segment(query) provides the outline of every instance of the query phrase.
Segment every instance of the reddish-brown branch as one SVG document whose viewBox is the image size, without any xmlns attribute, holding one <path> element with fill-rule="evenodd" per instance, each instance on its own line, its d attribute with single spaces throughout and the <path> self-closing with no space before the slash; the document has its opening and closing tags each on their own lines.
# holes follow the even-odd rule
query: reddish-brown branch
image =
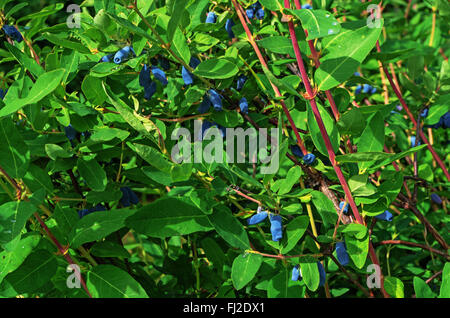
<svg viewBox="0 0 450 318">
<path fill-rule="evenodd" d="M 450 259 L 450 255 L 444 252 L 428 246 L 422 244 L 411 242 L 400 240 L 387 240 L 379 242 L 376 244 L 383 245 L 403 245 L 421 248 L 425 250 L 427 250 L 433 253 L 443 256 L 448 259 Z"/>
</svg>

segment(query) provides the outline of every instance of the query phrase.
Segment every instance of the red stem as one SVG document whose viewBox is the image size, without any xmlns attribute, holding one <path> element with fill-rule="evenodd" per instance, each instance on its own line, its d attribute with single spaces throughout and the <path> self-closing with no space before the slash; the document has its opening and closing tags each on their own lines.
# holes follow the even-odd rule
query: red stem
<svg viewBox="0 0 450 318">
<path fill-rule="evenodd" d="M 242 13 L 242 9 L 236 0 L 231 0 L 236 10 L 236 12 L 245 31 L 247 35 L 248 39 L 250 43 L 254 49 L 257 56 L 262 66 L 268 69 L 268 66 L 257 45 L 255 42 Z M 305 156 L 308 153 L 301 138 L 297 128 L 293 120 L 287 107 L 284 102 L 284 100 L 280 100 L 283 110 L 292 128 L 297 139 L 297 143 Z M 277 86 L 270 82 L 271 85 L 277 97 L 281 97 L 280 91 Z"/>
<path fill-rule="evenodd" d="M 413 124 L 415 130 L 417 123 L 415 119 L 405 101 L 402 95 L 395 84 L 389 71 L 383 65 L 383 69 L 393 90 L 406 112 L 408 116 Z M 450 181 L 450 174 L 447 169 L 445 165 L 439 156 L 431 145 L 428 139 L 421 129 L 419 133 L 421 139 L 425 142 L 433 157 L 441 168 L 446 176 L 448 181 Z M 381 52 L 381 49 L 378 40 L 376 44 L 377 52 Z"/>
</svg>

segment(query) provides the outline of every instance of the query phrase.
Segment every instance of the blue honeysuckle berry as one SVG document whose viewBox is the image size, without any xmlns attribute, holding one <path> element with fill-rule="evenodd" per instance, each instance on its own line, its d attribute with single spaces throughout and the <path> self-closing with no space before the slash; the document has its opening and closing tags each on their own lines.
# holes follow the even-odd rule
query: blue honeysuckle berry
<svg viewBox="0 0 450 318">
<path fill-rule="evenodd" d="M 257 19 L 259 20 L 263 20 L 263 19 L 265 15 L 264 9 L 260 8 L 262 9 L 258 9 L 256 12 L 256 14 L 255 14 Z"/>
<path fill-rule="evenodd" d="M 5 90 L 1 89 L 0 90 L 0 98 L 3 100 L 6 95 L 8 91 L 8 89 Z"/>
<path fill-rule="evenodd" d="M 311 164 L 315 161 L 315 157 L 316 158 L 314 154 L 310 153 L 308 154 L 303 157 L 303 161 L 307 164 L 309 165 Z"/>
<path fill-rule="evenodd" d="M 128 187 L 122 187 L 120 189 L 123 194 L 121 199 L 120 201 L 123 207 L 128 207 L 132 204 L 134 204 L 134 205 L 139 203 L 139 200 L 136 194 Z"/>
<path fill-rule="evenodd" d="M 347 252 L 345 243 L 343 242 L 338 242 L 337 241 L 335 251 L 336 249 L 337 258 L 340 264 L 344 266 L 348 265 L 349 263 L 349 256 Z"/>
<path fill-rule="evenodd" d="M 372 87 L 371 91 L 370 92 L 371 94 L 375 94 L 377 90 L 375 87 Z"/>
<path fill-rule="evenodd" d="M 320 279 L 319 286 L 321 287 L 325 285 L 326 279 L 326 273 L 324 268 L 321 262 L 317 262 L 318 269 L 319 271 Z"/>
<path fill-rule="evenodd" d="M 114 54 L 108 54 L 110 55 L 106 55 L 101 58 L 99 62 L 99 63 L 104 62 L 113 62 Z"/>
<path fill-rule="evenodd" d="M 363 84 L 363 87 L 362 92 L 366 94 L 370 92 L 371 88 L 372 87 L 368 84 Z"/>
<path fill-rule="evenodd" d="M 450 126 L 450 112 L 446 112 L 448 113 L 444 114 L 441 118 L 443 122 L 442 126 L 445 128 L 449 128 Z"/>
<path fill-rule="evenodd" d="M 119 50 L 114 56 L 114 63 L 119 64 L 120 64 L 126 59 L 129 57 L 130 53 L 132 53 L 135 55 L 136 55 L 132 47 L 130 46 L 125 46 L 125 47 Z"/>
<path fill-rule="evenodd" d="M 350 204 L 346 204 L 344 209 L 343 212 L 343 213 L 347 214 L 348 213 L 349 205 Z M 343 207 L 345 203 L 346 202 L 342 201 L 339 204 L 339 208 L 341 211 Z"/>
<path fill-rule="evenodd" d="M 427 108 L 423 109 L 423 110 L 420 114 L 420 116 L 424 118 L 428 116 L 429 109 Z"/>
<path fill-rule="evenodd" d="M 416 136 L 411 136 L 411 147 L 413 147 L 417 146 L 421 144 L 420 140 L 417 140 Z"/>
<path fill-rule="evenodd" d="M 206 120 L 204 120 L 202 124 L 202 133 L 200 137 L 200 140 L 203 140 L 204 136 L 208 133 L 208 130 L 214 126 L 215 126 L 218 128 L 222 138 L 224 138 L 226 134 L 226 128 L 220 125 L 219 125 L 215 122 L 210 122 Z"/>
<path fill-rule="evenodd" d="M 162 84 L 163 85 L 167 85 L 168 83 L 165 73 L 160 69 L 152 65 L 151 70 L 156 79 L 158 79 Z"/>
<path fill-rule="evenodd" d="M 157 60 L 159 64 L 163 69 L 164 70 L 166 71 L 170 69 L 170 61 L 164 57 L 160 56 L 157 59 Z"/>
<path fill-rule="evenodd" d="M 380 219 L 378 220 L 390 221 L 388 222 L 392 221 L 393 217 L 392 213 L 391 213 L 387 210 L 385 211 L 381 214 L 375 216 L 375 218 Z"/>
<path fill-rule="evenodd" d="M 293 145 L 289 147 L 291 148 L 290 149 L 293 154 L 294 155 L 300 158 L 303 158 L 304 156 L 303 152 L 302 151 L 298 145 Z"/>
<path fill-rule="evenodd" d="M 355 94 L 360 94 L 362 90 L 362 86 L 361 85 L 357 85 L 357 86 L 355 90 Z"/>
<path fill-rule="evenodd" d="M 355 76 L 359 76 L 360 78 L 361 74 L 359 72 L 355 72 L 354 75 Z"/>
<path fill-rule="evenodd" d="M 249 19 L 253 19 L 255 12 L 256 11 L 252 8 L 248 8 L 250 9 L 246 9 L 246 14 Z"/>
<path fill-rule="evenodd" d="M 303 9 L 312 9 L 312 6 L 309 4 L 305 4 L 300 7 Z"/>
<path fill-rule="evenodd" d="M 78 133 L 72 126 L 70 123 L 69 125 L 64 128 L 65 134 L 67 138 L 71 141 L 75 139 Z"/>
<path fill-rule="evenodd" d="M 243 88 L 244 85 L 247 80 L 247 77 L 244 75 L 240 75 L 237 80 L 237 85 L 236 89 L 239 91 Z"/>
<path fill-rule="evenodd" d="M 302 280 L 301 270 L 299 266 L 300 265 L 296 265 L 292 270 L 292 273 L 291 280 L 294 281 Z"/>
<path fill-rule="evenodd" d="M 272 236 L 272 241 L 279 241 L 282 237 L 282 219 L 280 215 L 273 215 L 271 214 L 269 218 L 271 223 L 271 228 L 270 228 Z"/>
<path fill-rule="evenodd" d="M 235 36 L 232 30 L 232 26 L 236 25 L 235 24 L 233 20 L 231 19 L 227 19 L 226 23 L 225 24 L 225 29 L 227 32 L 230 39 L 236 38 L 235 37 Z"/>
<path fill-rule="evenodd" d="M 106 211 L 106 209 L 102 204 L 98 204 L 94 207 L 89 209 L 84 209 L 78 212 L 79 217 L 81 218 L 85 216 L 94 212 L 105 211 Z"/>
<path fill-rule="evenodd" d="M 151 82 L 150 73 L 150 69 L 147 64 L 144 64 L 144 65 L 140 73 L 139 74 L 139 82 L 140 86 L 145 87 L 150 85 L 152 81 Z"/>
<path fill-rule="evenodd" d="M 243 96 L 239 102 L 240 111 L 245 114 L 248 114 L 248 103 L 246 98 L 244 97 Z"/>
<path fill-rule="evenodd" d="M 151 82 L 150 84 L 144 87 L 144 97 L 146 100 L 150 100 L 156 91 L 157 87 L 155 82 Z"/>
<path fill-rule="evenodd" d="M 207 17 L 205 23 L 216 23 L 217 17 L 217 15 L 213 12 L 208 12 Z"/>
<path fill-rule="evenodd" d="M 262 222 L 267 218 L 268 214 L 268 212 L 267 211 L 264 211 L 257 213 L 253 215 L 253 216 L 248 219 L 247 220 L 248 225 L 253 225 L 258 224 Z"/>
<path fill-rule="evenodd" d="M 202 101 L 199 107 L 198 108 L 198 112 L 202 114 L 207 112 L 211 106 L 211 103 L 208 97 L 206 96 L 204 96 Z"/>
<path fill-rule="evenodd" d="M 194 81 L 194 75 L 190 72 L 183 66 L 182 69 L 182 77 L 185 84 L 185 85 L 189 85 L 193 83 Z M 193 57 L 191 57 L 189 65 L 191 67 L 194 69 L 200 64 L 200 62 L 197 58 Z"/>
<path fill-rule="evenodd" d="M 213 106 L 214 110 L 219 111 L 223 110 L 222 109 L 222 99 L 220 95 L 215 90 L 211 89 L 208 92 L 208 97 L 210 101 Z"/>
<path fill-rule="evenodd" d="M 4 25 L 2 28 L 6 35 L 10 37 L 19 43 L 23 41 L 23 38 L 21 34 L 16 28 L 15 26 L 9 25 Z"/>
<path fill-rule="evenodd" d="M 396 107 L 398 111 L 402 111 L 403 109 L 403 107 L 399 104 L 397 105 L 396 106 Z"/>
<path fill-rule="evenodd" d="M 439 196 L 438 194 L 434 193 L 432 193 L 431 196 L 432 201 L 437 204 L 440 205 L 441 205 L 443 201 L 442 200 Z"/>
<path fill-rule="evenodd" d="M 91 135 L 92 134 L 88 131 L 84 131 L 86 132 L 82 132 L 81 135 L 82 136 L 86 138 L 84 139 L 88 139 Z"/>
</svg>

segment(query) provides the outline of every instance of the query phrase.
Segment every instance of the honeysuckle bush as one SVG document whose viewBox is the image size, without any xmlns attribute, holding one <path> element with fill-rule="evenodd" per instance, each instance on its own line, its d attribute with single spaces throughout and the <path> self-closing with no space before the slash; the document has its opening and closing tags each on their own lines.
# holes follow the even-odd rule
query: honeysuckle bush
<svg viewBox="0 0 450 318">
<path fill-rule="evenodd" d="M 66 11 L 71 3 L 52 1 L 1 1 L 0 6 L 1 41 L 0 162 L 0 297 L 8 297 L 358 297 L 450 297 L 448 202 L 448 137 L 450 84 L 448 59 L 450 6 L 446 0 L 406 1 L 367 1 L 195 0 L 148 1 L 110 0 L 72 1 L 79 6 Z M 213 141 L 205 137 L 211 127 L 219 128 L 220 145 L 226 148 L 226 128 L 278 128 L 280 142 L 269 146 L 279 152 L 279 168 L 273 173 L 261 174 L 261 162 L 251 163 L 248 146 L 244 151 L 245 162 L 175 162 L 170 154 L 179 141 L 170 136 L 181 127 L 193 133 L 195 119 L 203 122 L 201 135 L 184 142 L 204 148 Z"/>
</svg>

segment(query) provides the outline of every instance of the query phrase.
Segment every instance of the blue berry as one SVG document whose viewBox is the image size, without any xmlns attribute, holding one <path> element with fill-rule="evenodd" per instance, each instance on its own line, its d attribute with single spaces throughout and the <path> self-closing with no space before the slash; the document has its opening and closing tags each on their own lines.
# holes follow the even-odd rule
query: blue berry
<svg viewBox="0 0 450 318">
<path fill-rule="evenodd" d="M 303 157 L 303 161 L 307 164 L 309 165 L 313 163 L 315 160 L 315 155 L 311 153 L 308 154 Z"/>
<path fill-rule="evenodd" d="M 89 209 L 84 209 L 78 212 L 79 217 L 81 218 L 85 216 L 94 212 L 102 211 L 106 211 L 106 209 L 102 204 L 98 204 L 94 207 Z"/>
<path fill-rule="evenodd" d="M 303 9 L 312 9 L 312 6 L 309 4 L 305 4 L 300 7 Z"/>
<path fill-rule="evenodd" d="M 214 12 L 210 12 L 207 14 L 206 23 L 216 23 L 217 17 L 217 16 Z"/>
<path fill-rule="evenodd" d="M 168 83 L 165 73 L 160 69 L 156 67 L 152 66 L 151 69 L 152 72 L 156 79 L 158 79 L 162 84 L 163 85 L 167 85 Z"/>
<path fill-rule="evenodd" d="M 239 106 L 242 113 L 247 114 L 248 114 L 248 103 L 246 98 L 244 97 L 240 99 Z"/>
<path fill-rule="evenodd" d="M 6 35 L 10 37 L 19 43 L 23 41 L 23 38 L 21 34 L 16 28 L 15 26 L 9 25 L 4 25 L 2 28 Z"/>
<path fill-rule="evenodd" d="M 362 92 L 367 94 L 371 90 L 371 86 L 367 84 L 363 84 L 363 87 Z"/>
<path fill-rule="evenodd" d="M 246 10 L 246 14 L 249 19 L 253 19 L 255 12 L 255 10 L 251 8 Z"/>
<path fill-rule="evenodd" d="M 128 187 L 122 187 L 120 189 L 123 195 L 120 201 L 123 207 L 128 207 L 132 204 L 138 204 L 139 202 L 139 200 L 136 194 Z"/>
<path fill-rule="evenodd" d="M 150 100 L 156 91 L 157 87 L 155 82 L 151 82 L 150 84 L 144 87 L 144 97 L 146 100 Z"/>
<path fill-rule="evenodd" d="M 73 125 L 69 124 L 70 125 L 64 128 L 66 137 L 71 141 L 75 139 L 78 133 L 72 126 Z"/>
<path fill-rule="evenodd" d="M 293 145 L 289 147 L 291 148 L 290 149 L 292 153 L 296 156 L 303 159 L 304 155 L 299 146 L 297 145 Z"/>
<path fill-rule="evenodd" d="M 371 94 L 375 94 L 377 90 L 375 87 L 372 87 L 371 91 L 370 92 Z"/>
<path fill-rule="evenodd" d="M 6 95 L 8 91 L 8 89 L 5 90 L 1 89 L 0 90 L 0 98 L 3 100 Z"/>
<path fill-rule="evenodd" d="M 170 69 L 170 64 L 169 60 L 164 57 L 160 56 L 159 56 L 157 60 L 160 66 L 166 71 Z"/>
<path fill-rule="evenodd" d="M 362 87 L 361 85 L 357 85 L 356 90 L 355 88 L 355 93 L 356 95 L 361 93 Z"/>
<path fill-rule="evenodd" d="M 417 140 L 415 136 L 411 136 L 411 147 L 413 147 L 417 146 L 421 144 L 420 140 Z"/>
<path fill-rule="evenodd" d="M 150 69 L 147 64 L 144 64 L 144 65 L 139 75 L 139 82 L 140 86 L 145 87 L 150 85 L 152 81 L 151 82 L 150 73 Z"/>
<path fill-rule="evenodd" d="M 360 76 L 362 75 L 358 72 L 356 72 L 355 71 L 354 76 Z"/>
<path fill-rule="evenodd" d="M 236 38 L 235 37 L 235 36 L 232 30 L 232 26 L 236 25 L 235 24 L 233 20 L 231 19 L 227 19 L 226 23 L 225 24 L 225 28 L 227 32 L 230 39 Z"/>
<path fill-rule="evenodd" d="M 114 57 L 114 54 L 108 54 L 110 55 L 106 55 L 101 58 L 99 62 L 99 63 L 102 62 L 112 62 Z"/>
<path fill-rule="evenodd" d="M 427 108 L 426 108 L 421 112 L 420 116 L 424 118 L 428 116 L 429 109 Z"/>
<path fill-rule="evenodd" d="M 261 8 L 262 9 L 258 9 L 256 12 L 256 18 L 259 20 L 263 20 L 265 13 L 263 9 Z"/>
<path fill-rule="evenodd" d="M 206 96 L 205 96 L 202 101 L 198 109 L 198 112 L 202 114 L 207 112 L 211 106 L 211 102 L 210 102 L 208 97 Z"/>
<path fill-rule="evenodd" d="M 317 262 L 320 278 L 319 286 L 323 286 L 325 285 L 326 277 L 326 273 L 323 266 L 320 262 Z"/>
<path fill-rule="evenodd" d="M 344 266 L 348 265 L 349 263 L 349 256 L 347 252 L 346 247 L 344 242 L 340 242 L 336 243 L 336 250 L 337 258 L 340 264 Z"/>
<path fill-rule="evenodd" d="M 375 216 L 375 218 L 379 219 L 380 220 L 388 221 L 392 221 L 393 217 L 392 213 L 390 213 L 390 212 L 386 210 L 387 211 L 385 211 L 381 214 Z"/>
<path fill-rule="evenodd" d="M 248 225 L 253 225 L 258 224 L 265 220 L 267 218 L 268 214 L 268 212 L 267 211 L 263 211 L 255 214 L 247 220 Z"/>
<path fill-rule="evenodd" d="M 135 55 L 135 53 L 131 46 L 125 46 L 125 47 L 118 51 L 114 56 L 114 63 L 119 64 L 121 64 L 123 60 L 127 59 L 131 52 L 132 53 Z"/>
<path fill-rule="evenodd" d="M 190 72 L 183 66 L 182 69 L 182 77 L 185 84 L 185 85 L 189 85 L 193 83 L 194 81 L 194 75 Z M 189 65 L 191 67 L 194 69 L 200 64 L 200 62 L 197 58 L 193 57 L 191 57 Z"/>
<path fill-rule="evenodd" d="M 237 80 L 237 90 L 240 91 L 243 87 L 246 81 L 247 81 L 247 77 L 244 75 L 240 75 Z"/>
<path fill-rule="evenodd" d="M 431 196 L 432 201 L 437 204 L 440 205 L 442 204 L 442 200 L 436 193 L 432 193 Z"/>
<path fill-rule="evenodd" d="M 211 103 L 216 111 L 221 111 L 222 109 L 222 100 L 220 94 L 218 94 L 215 90 L 211 89 L 208 92 L 208 96 Z"/>
<path fill-rule="evenodd" d="M 272 241 L 279 241 L 282 237 L 282 219 L 280 215 L 270 215 L 271 228 L 270 228 L 272 236 Z"/>
<path fill-rule="evenodd" d="M 349 206 L 350 205 L 346 204 L 344 209 L 343 212 L 343 213 L 347 214 L 345 213 L 348 213 Z M 339 208 L 341 211 L 343 207 L 345 203 L 346 202 L 342 201 L 339 203 Z"/>
<path fill-rule="evenodd" d="M 294 281 L 302 280 L 301 269 L 300 270 L 299 265 L 296 265 L 292 270 L 292 275 L 291 280 Z"/>
</svg>

